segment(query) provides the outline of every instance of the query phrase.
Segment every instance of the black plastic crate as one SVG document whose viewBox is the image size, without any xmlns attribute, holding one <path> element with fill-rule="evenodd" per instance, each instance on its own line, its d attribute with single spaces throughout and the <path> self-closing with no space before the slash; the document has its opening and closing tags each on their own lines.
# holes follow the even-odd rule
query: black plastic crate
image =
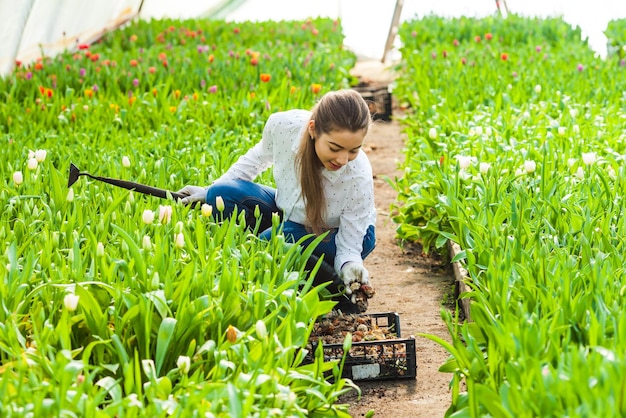
<svg viewBox="0 0 626 418">
<path fill-rule="evenodd" d="M 357 86 L 352 88 L 360 93 L 368 104 L 373 120 L 391 121 L 392 113 L 392 96 L 387 86 L 379 86 L 379 87 L 363 85 Z"/>
<path fill-rule="evenodd" d="M 417 370 L 415 341 L 414 337 L 402 339 L 400 331 L 400 319 L 396 313 L 374 313 L 357 315 L 362 318 L 370 319 L 372 324 L 379 328 L 386 328 L 398 337 L 379 340 L 353 342 L 345 360 L 342 377 L 357 381 L 362 380 L 373 380 L 396 379 L 415 378 Z M 344 354 L 343 343 L 323 344 L 324 357 L 325 361 L 341 360 Z M 317 347 L 317 343 L 313 342 L 312 347 L 313 353 Z"/>
</svg>

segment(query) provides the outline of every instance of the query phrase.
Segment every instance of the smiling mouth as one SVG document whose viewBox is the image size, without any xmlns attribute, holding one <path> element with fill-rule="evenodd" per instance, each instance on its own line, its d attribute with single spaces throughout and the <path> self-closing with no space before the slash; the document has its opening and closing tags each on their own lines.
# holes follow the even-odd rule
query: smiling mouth
<svg viewBox="0 0 626 418">
<path fill-rule="evenodd" d="M 331 162 L 327 163 L 329 164 L 331 170 L 337 170 L 341 168 L 342 167 L 341 165 L 337 165 Z"/>
</svg>

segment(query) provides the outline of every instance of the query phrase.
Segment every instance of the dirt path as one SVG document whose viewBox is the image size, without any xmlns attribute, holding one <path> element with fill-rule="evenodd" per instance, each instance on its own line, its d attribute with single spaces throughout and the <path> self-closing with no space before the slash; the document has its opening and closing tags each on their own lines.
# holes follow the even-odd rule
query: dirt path
<svg viewBox="0 0 626 418">
<path fill-rule="evenodd" d="M 378 209 L 377 228 L 377 247 L 365 262 L 377 293 L 370 301 L 368 312 L 395 312 L 399 315 L 402 338 L 419 333 L 433 334 L 450 341 L 449 335 L 440 315 L 440 309 L 454 298 L 454 274 L 448 261 L 435 255 L 424 256 L 418 245 L 400 247 L 395 237 L 395 226 L 390 217 L 390 205 L 396 200 L 396 192 L 383 178 L 393 179 L 400 175 L 398 164 L 404 157 L 402 152 L 404 145 L 400 124 L 396 119 L 389 122 L 378 122 L 371 127 L 365 144 L 372 148 L 367 151 L 374 171 L 376 205 Z M 418 369 L 416 379 L 383 380 L 377 381 L 356 381 L 363 393 L 360 399 L 353 393 L 341 400 L 351 405 L 350 412 L 353 417 L 363 417 L 372 409 L 377 417 L 443 417 L 450 402 L 449 381 L 452 375 L 440 373 L 437 368 L 448 358 L 448 353 L 440 346 L 428 339 L 419 336 L 415 339 Z M 389 83 L 393 76 L 378 62 L 366 61 L 358 63 L 352 73 L 364 81 Z"/>
</svg>

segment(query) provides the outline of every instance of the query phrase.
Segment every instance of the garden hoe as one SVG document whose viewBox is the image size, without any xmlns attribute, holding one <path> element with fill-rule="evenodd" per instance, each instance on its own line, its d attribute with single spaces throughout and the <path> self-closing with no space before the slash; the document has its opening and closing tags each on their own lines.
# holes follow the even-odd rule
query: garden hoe
<svg viewBox="0 0 626 418">
<path fill-rule="evenodd" d="M 116 186 L 129 190 L 133 190 L 141 193 L 165 199 L 171 199 L 178 200 L 186 196 L 181 194 L 167 190 L 130 181 L 105 177 L 95 176 L 87 172 L 81 172 L 72 162 L 70 164 L 68 183 L 68 188 L 72 186 L 77 181 L 80 176 L 85 176 Z"/>
</svg>

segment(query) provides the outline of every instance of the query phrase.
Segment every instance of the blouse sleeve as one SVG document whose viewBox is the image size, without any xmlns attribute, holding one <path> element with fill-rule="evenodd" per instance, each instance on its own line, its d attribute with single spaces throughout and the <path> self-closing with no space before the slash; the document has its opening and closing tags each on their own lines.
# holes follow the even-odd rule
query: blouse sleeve
<svg viewBox="0 0 626 418">
<path fill-rule="evenodd" d="M 334 268 L 339 272 L 341 268 L 346 262 L 351 261 L 362 263 L 361 255 L 363 248 L 363 241 L 368 228 L 374 221 L 375 213 L 373 184 L 370 167 L 370 173 L 359 176 L 351 192 L 347 197 L 347 203 L 345 208 L 340 217 L 340 223 L 336 238 L 336 243 L 337 249 Z"/>
<path fill-rule="evenodd" d="M 252 181 L 260 174 L 273 165 L 273 145 L 274 115 L 270 115 L 264 128 L 261 140 L 243 155 L 216 181 L 227 180 L 241 180 Z"/>
</svg>

